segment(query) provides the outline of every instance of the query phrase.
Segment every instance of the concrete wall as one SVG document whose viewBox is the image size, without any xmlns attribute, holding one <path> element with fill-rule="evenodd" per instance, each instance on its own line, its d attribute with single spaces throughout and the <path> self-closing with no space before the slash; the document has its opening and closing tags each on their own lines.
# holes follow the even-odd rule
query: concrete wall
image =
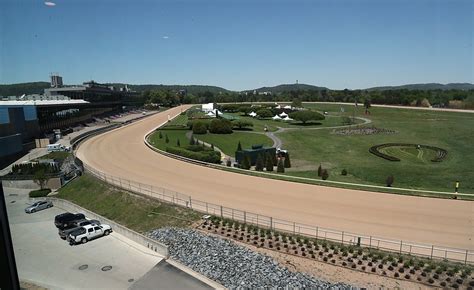
<svg viewBox="0 0 474 290">
<path fill-rule="evenodd" d="M 12 188 L 25 189 L 29 189 L 33 190 L 40 189 L 40 186 L 32 180 L 3 180 L 2 183 L 4 188 Z M 58 176 L 53 178 L 49 179 L 45 186 L 47 188 L 49 188 L 53 190 L 59 189 L 61 186 L 61 180 Z"/>
<path fill-rule="evenodd" d="M 102 223 L 110 225 L 114 231 L 138 243 L 151 249 L 166 258 L 169 258 L 168 248 L 167 246 L 156 241 L 141 234 L 127 228 L 121 225 L 102 216 L 81 207 L 73 203 L 66 200 L 54 198 L 47 198 L 51 200 L 56 207 L 61 208 L 67 211 L 84 213 L 88 218 L 93 219 L 97 219 Z"/>
</svg>

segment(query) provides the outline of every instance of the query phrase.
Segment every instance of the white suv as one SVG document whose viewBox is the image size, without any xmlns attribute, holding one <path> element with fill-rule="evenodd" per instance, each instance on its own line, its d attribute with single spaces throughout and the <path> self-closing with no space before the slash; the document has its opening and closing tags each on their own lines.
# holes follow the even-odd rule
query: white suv
<svg viewBox="0 0 474 290">
<path fill-rule="evenodd" d="M 106 235 L 110 234 L 112 232 L 112 228 L 108 225 L 104 224 L 98 225 L 90 224 L 92 225 L 85 225 L 70 233 L 67 238 L 67 241 L 72 245 L 80 243 L 86 243 L 90 240 Z"/>
</svg>

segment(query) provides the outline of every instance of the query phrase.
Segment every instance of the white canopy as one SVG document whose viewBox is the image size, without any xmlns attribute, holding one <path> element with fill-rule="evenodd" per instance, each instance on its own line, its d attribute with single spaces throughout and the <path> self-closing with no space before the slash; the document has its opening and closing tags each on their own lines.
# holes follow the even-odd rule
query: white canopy
<svg viewBox="0 0 474 290">
<path fill-rule="evenodd" d="M 292 121 L 293 119 L 288 117 L 288 116 L 282 119 L 285 121 Z"/>
<path fill-rule="evenodd" d="M 287 105 L 283 108 L 286 109 L 292 109 L 291 105 Z"/>
<path fill-rule="evenodd" d="M 252 111 L 250 114 L 249 112 L 249 116 L 254 117 L 258 116 L 257 115 L 256 113 Z"/>
<path fill-rule="evenodd" d="M 288 116 L 289 115 L 284 112 L 282 112 L 279 116 L 283 118 L 288 117 Z"/>
<path fill-rule="evenodd" d="M 281 120 L 282 118 L 277 115 L 276 114 L 275 116 L 271 118 L 274 120 Z"/>
<path fill-rule="evenodd" d="M 206 115 L 210 117 L 215 117 L 215 114 L 212 112 L 208 112 Z"/>
<path fill-rule="evenodd" d="M 279 109 L 282 107 L 279 105 L 278 105 L 274 108 Z"/>
</svg>

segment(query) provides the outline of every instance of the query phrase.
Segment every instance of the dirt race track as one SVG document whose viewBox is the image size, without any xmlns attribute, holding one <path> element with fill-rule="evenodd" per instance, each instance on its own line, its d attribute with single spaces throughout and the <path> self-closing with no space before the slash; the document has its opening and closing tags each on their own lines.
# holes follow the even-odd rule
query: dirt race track
<svg viewBox="0 0 474 290">
<path fill-rule="evenodd" d="M 189 106 L 182 106 L 160 113 L 127 126 L 89 139 L 80 145 L 76 155 L 85 163 L 98 170 L 123 178 L 155 186 L 162 187 L 189 195 L 194 199 L 209 202 L 291 221 L 386 238 L 464 249 L 474 250 L 474 202 L 444 199 L 426 198 L 335 188 L 274 180 L 223 171 L 192 164 L 164 156 L 149 149 L 144 143 L 144 135 L 166 121 L 169 116 L 173 117 Z"/>
</svg>

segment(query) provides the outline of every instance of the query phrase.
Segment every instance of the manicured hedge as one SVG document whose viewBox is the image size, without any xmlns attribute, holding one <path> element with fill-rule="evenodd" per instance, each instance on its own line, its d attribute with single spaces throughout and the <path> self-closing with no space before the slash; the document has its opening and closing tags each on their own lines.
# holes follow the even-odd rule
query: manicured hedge
<svg viewBox="0 0 474 290">
<path fill-rule="evenodd" d="M 232 125 L 231 121 L 223 119 L 215 119 L 211 121 L 209 128 L 209 132 L 216 134 L 229 134 L 233 132 L 232 129 L 233 126 Z"/>
<path fill-rule="evenodd" d="M 188 158 L 205 162 L 211 163 L 215 163 L 220 164 L 221 162 L 221 156 L 219 152 L 215 151 L 210 151 L 206 150 L 202 151 L 191 151 L 183 148 L 173 147 L 166 147 L 166 152 Z M 197 146 L 195 145 L 189 145 L 192 146 Z"/>
<path fill-rule="evenodd" d="M 30 191 L 29 196 L 29 197 L 33 198 L 40 197 L 44 197 L 48 195 L 51 191 L 51 189 L 38 189 L 40 190 L 36 190 Z"/>
</svg>

